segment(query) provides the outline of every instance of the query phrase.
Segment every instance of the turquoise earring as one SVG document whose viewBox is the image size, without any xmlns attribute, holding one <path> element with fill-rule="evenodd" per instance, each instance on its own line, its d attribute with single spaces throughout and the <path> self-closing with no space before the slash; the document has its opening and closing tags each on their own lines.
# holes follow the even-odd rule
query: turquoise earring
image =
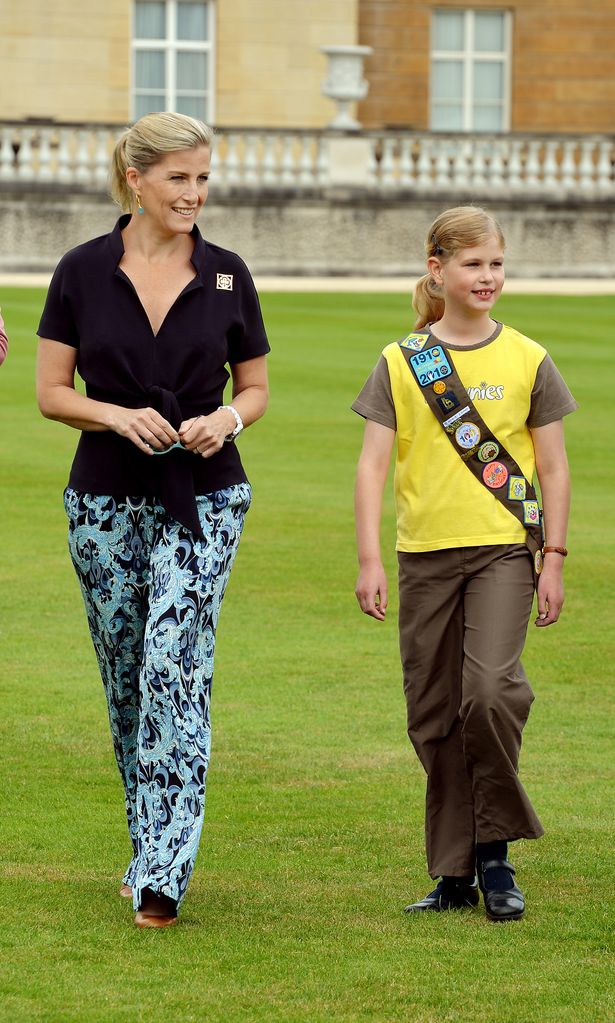
<svg viewBox="0 0 615 1023">
<path fill-rule="evenodd" d="M 141 215 L 144 214 L 144 209 L 141 203 L 141 198 L 139 193 L 137 191 L 136 195 L 137 207 L 137 213 Z"/>
</svg>

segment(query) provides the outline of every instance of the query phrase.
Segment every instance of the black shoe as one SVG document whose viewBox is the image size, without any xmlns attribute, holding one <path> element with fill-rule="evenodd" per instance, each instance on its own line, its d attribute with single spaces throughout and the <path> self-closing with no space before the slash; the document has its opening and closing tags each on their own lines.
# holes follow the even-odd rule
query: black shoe
<svg viewBox="0 0 615 1023">
<path fill-rule="evenodd" d="M 443 878 L 432 892 L 419 902 L 406 906 L 404 912 L 409 913 L 430 911 L 439 912 L 475 907 L 479 901 L 478 886 L 476 880 L 469 882 L 465 880 L 450 878 Z"/>
<path fill-rule="evenodd" d="M 483 894 L 487 917 L 494 922 L 503 922 L 522 919 L 525 909 L 525 900 L 523 894 L 514 882 L 513 878 L 515 874 L 514 868 L 507 860 L 490 860 L 478 864 L 478 875 L 480 888 Z M 505 889 L 488 887 L 488 873 L 490 869 L 507 870 L 511 876 L 511 885 Z"/>
</svg>

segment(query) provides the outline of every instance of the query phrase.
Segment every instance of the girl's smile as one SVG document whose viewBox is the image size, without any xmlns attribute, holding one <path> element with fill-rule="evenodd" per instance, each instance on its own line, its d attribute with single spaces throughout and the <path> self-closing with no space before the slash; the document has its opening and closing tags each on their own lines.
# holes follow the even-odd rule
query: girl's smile
<svg viewBox="0 0 615 1023">
<path fill-rule="evenodd" d="M 471 316 L 489 311 L 500 296 L 504 282 L 504 254 L 501 244 L 497 238 L 492 236 L 483 243 L 474 247 L 462 249 L 445 259 L 435 256 L 428 261 L 429 269 L 434 279 L 443 289 L 448 315 L 454 310 L 458 315 Z"/>
</svg>

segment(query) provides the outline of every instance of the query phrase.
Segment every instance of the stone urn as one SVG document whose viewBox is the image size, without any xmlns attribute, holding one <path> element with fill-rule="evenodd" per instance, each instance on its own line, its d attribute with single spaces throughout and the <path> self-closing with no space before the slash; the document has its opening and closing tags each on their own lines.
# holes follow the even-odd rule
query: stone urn
<svg viewBox="0 0 615 1023">
<path fill-rule="evenodd" d="M 353 45 L 332 45 L 319 48 L 328 58 L 327 78 L 322 84 L 322 93 L 337 103 L 337 112 L 333 121 L 329 124 L 327 128 L 346 131 L 356 131 L 360 129 L 360 123 L 349 114 L 351 104 L 364 98 L 367 94 L 369 86 L 367 81 L 363 78 L 363 59 L 373 52 L 373 47 Z"/>
</svg>

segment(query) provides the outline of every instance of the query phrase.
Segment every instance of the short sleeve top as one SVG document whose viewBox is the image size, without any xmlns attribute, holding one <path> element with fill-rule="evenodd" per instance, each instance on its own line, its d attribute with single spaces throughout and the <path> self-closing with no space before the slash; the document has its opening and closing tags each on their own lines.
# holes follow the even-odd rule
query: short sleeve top
<svg viewBox="0 0 615 1023">
<path fill-rule="evenodd" d="M 119 265 L 125 250 L 121 233 L 131 215 L 121 216 L 112 232 L 74 248 L 61 259 L 51 281 L 38 335 L 77 348 L 77 368 L 90 398 L 131 408 L 154 406 L 176 429 L 184 419 L 214 411 L 223 401 L 223 391 L 230 376 L 227 367 L 265 354 L 270 351 L 256 290 L 247 267 L 238 255 L 205 241 L 195 225 L 192 231 L 195 246 L 191 259 L 196 274 L 175 301 L 156 335 L 132 283 Z M 194 497 L 247 480 L 235 443 L 225 443 L 220 451 L 206 460 L 175 448 L 159 458 L 143 454 L 132 442 L 112 432 L 82 432 L 68 482 L 74 489 L 100 495 L 158 497 L 173 516 L 199 534 L 200 528 Z"/>
<path fill-rule="evenodd" d="M 493 494 L 475 478 L 454 449 L 411 374 L 398 342 L 386 346 L 380 359 L 352 407 L 359 414 L 397 432 L 395 491 L 397 518 L 397 550 L 419 552 L 458 547 L 525 542 L 525 528 Z M 578 406 L 546 350 L 508 325 L 498 324 L 489 339 L 472 346 L 458 346 L 439 341 L 451 356 L 463 385 L 489 430 L 518 463 L 527 480 L 532 480 L 535 468 L 535 454 L 530 430 L 555 422 Z M 453 393 L 449 396 L 460 405 L 460 399 Z M 467 409 L 460 408 L 455 419 Z"/>
</svg>

